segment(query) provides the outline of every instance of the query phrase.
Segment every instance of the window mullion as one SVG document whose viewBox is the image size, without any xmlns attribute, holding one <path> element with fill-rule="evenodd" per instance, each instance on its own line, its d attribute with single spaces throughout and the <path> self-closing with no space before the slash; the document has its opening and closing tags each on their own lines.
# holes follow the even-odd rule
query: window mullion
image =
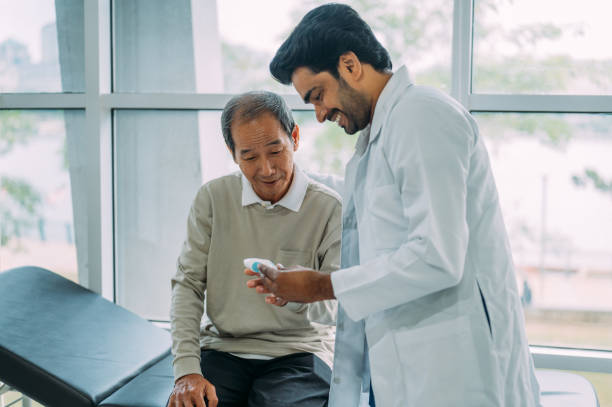
<svg viewBox="0 0 612 407">
<path fill-rule="evenodd" d="M 100 95 L 101 105 L 102 108 L 111 109 L 150 109 L 173 110 L 222 110 L 225 105 L 234 94 L 192 94 L 170 93 L 109 93 Z M 307 105 L 296 95 L 283 95 L 284 99 L 292 110 L 303 111 L 313 111 L 312 105 Z"/>
<path fill-rule="evenodd" d="M 87 183 L 82 192 L 87 194 L 87 270 L 79 270 L 79 279 L 83 285 L 101 294 L 108 299 L 113 299 L 113 261 L 112 170 L 111 113 L 109 108 L 102 106 L 100 94 L 110 92 L 110 0 L 85 1 L 84 17 L 85 21 L 85 90 L 86 125 L 87 149 Z"/>
<path fill-rule="evenodd" d="M 472 94 L 469 98 L 470 107 L 472 111 L 519 112 L 542 112 L 565 113 L 612 113 L 612 96 L 602 95 L 524 95 Z"/>
<path fill-rule="evenodd" d="M 473 23 L 473 0 L 454 0 L 453 29 L 452 60 L 451 95 L 461 103 L 466 109 L 470 109 L 471 77 L 472 51 Z"/>
<path fill-rule="evenodd" d="M 6 93 L 0 95 L 0 109 L 81 109 L 85 107 L 85 94 L 53 93 Z"/>
</svg>

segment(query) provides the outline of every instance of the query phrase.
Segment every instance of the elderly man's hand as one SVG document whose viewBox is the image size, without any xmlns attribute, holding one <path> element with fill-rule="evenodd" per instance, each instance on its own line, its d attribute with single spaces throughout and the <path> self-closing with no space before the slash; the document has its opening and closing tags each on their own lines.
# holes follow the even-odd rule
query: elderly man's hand
<svg viewBox="0 0 612 407">
<path fill-rule="evenodd" d="M 250 280 L 246 283 L 249 288 L 255 288 L 258 293 L 267 294 L 272 294 L 275 298 L 279 297 L 286 301 L 307 303 L 331 299 L 335 299 L 330 275 L 310 269 L 297 266 L 280 271 L 262 264 L 260 264 L 259 269 L 265 277 Z"/>
<path fill-rule="evenodd" d="M 176 382 L 167 407 L 217 407 L 218 403 L 215 387 L 207 380 L 202 376 L 198 374 L 189 374 L 179 378 Z M 206 397 L 207 403 L 203 402 Z"/>
</svg>

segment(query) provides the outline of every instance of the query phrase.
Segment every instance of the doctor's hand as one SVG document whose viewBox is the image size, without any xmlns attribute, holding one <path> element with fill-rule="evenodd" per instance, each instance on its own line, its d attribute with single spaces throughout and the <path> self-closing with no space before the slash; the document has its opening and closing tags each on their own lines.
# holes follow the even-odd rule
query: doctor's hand
<svg viewBox="0 0 612 407">
<path fill-rule="evenodd" d="M 167 407 L 217 407 L 218 403 L 215 387 L 207 380 L 202 376 L 198 374 L 189 374 L 179 378 L 176 382 L 170 398 Z M 203 402 L 206 397 L 207 403 Z"/>
<path fill-rule="evenodd" d="M 294 302 L 307 303 L 331 299 L 335 299 L 330 275 L 299 266 L 283 269 L 282 271 L 260 264 L 259 269 L 265 277 L 263 277 L 247 281 L 247 287 L 256 289 L 257 293 L 267 294 L 271 294 L 275 297 L 279 297 L 284 300 Z"/>
<path fill-rule="evenodd" d="M 279 307 L 281 307 L 285 306 L 288 302 L 280 297 L 278 297 L 272 294 L 266 296 L 265 301 L 268 304 L 275 305 Z M 245 268 L 244 272 L 246 275 L 253 276 L 259 276 L 259 274 L 255 272 L 254 273 L 251 269 Z M 278 270 L 283 270 L 284 266 L 281 264 L 277 264 L 276 266 Z"/>
</svg>

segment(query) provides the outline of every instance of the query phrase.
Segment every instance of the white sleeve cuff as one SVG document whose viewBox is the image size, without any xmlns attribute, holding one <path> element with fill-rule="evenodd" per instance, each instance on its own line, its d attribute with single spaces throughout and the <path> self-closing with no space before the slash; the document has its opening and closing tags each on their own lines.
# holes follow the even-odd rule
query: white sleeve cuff
<svg viewBox="0 0 612 407">
<path fill-rule="evenodd" d="M 356 266 L 339 270 L 331 274 L 331 278 L 334 294 L 340 304 L 344 309 L 346 313 L 352 320 L 357 322 L 370 314 L 368 307 L 368 302 L 359 292 L 356 286 L 361 274 L 365 272 L 363 266 Z"/>
</svg>

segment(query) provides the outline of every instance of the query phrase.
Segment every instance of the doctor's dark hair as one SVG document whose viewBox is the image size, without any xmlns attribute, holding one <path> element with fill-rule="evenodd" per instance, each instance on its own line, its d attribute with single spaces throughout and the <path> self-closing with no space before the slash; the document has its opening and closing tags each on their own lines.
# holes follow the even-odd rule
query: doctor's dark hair
<svg viewBox="0 0 612 407">
<path fill-rule="evenodd" d="M 354 9 L 346 5 L 332 3 L 317 7 L 306 14 L 290 35 L 280 47 L 276 53 L 269 66 L 272 76 L 280 82 L 286 85 L 291 84 L 291 76 L 298 67 L 307 67 L 315 73 L 326 71 L 332 74 L 335 78 L 339 77 L 338 69 L 339 57 L 345 53 L 350 51 L 354 52 L 361 62 L 370 64 L 379 72 L 393 69 L 389 54 L 376 38 L 368 25 L 358 14 Z"/>
<path fill-rule="evenodd" d="M 252 91 L 235 96 L 228 101 L 224 108 L 221 118 L 221 126 L 224 139 L 226 144 L 231 150 L 233 156 L 235 153 L 235 146 L 231 131 L 231 128 L 234 123 L 243 123 L 257 118 L 266 113 L 272 114 L 279 122 L 283 130 L 293 142 L 292 134 L 295 124 L 291 111 L 285 102 L 282 97 L 272 92 L 264 91 Z"/>
</svg>

